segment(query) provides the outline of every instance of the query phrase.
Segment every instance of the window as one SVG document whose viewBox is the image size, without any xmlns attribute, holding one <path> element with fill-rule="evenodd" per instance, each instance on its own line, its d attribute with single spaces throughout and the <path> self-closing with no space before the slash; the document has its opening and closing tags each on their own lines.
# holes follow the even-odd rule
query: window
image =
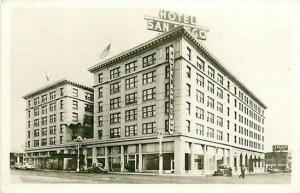
<svg viewBox="0 0 300 193">
<path fill-rule="evenodd" d="M 151 134 L 155 132 L 156 127 L 156 123 L 155 122 L 152 122 L 148 123 L 143 123 L 142 126 L 142 133 L 145 134 Z"/>
<path fill-rule="evenodd" d="M 227 94 L 227 102 L 230 103 L 230 96 L 231 95 Z"/>
<path fill-rule="evenodd" d="M 169 51 L 171 46 L 173 49 L 173 45 L 171 45 L 165 48 L 166 50 L 166 60 L 169 60 L 169 56 L 170 54 Z"/>
<path fill-rule="evenodd" d="M 93 101 L 93 94 L 85 92 L 85 100 L 92 101 Z"/>
<path fill-rule="evenodd" d="M 30 148 L 30 141 L 27 141 L 27 147 Z"/>
<path fill-rule="evenodd" d="M 143 58 L 143 68 L 150 66 L 155 64 L 156 58 L 156 54 L 155 53 L 144 57 Z"/>
<path fill-rule="evenodd" d="M 111 128 L 110 131 L 110 138 L 116 138 L 120 137 L 120 128 Z"/>
<path fill-rule="evenodd" d="M 213 114 L 209 112 L 207 112 L 207 122 L 209 122 L 213 124 L 214 122 L 214 114 Z"/>
<path fill-rule="evenodd" d="M 118 93 L 120 90 L 120 82 L 115 82 L 117 83 L 110 84 L 110 94 Z"/>
<path fill-rule="evenodd" d="M 39 135 L 39 129 L 35 129 L 37 130 L 34 130 L 34 137 L 38 137 Z"/>
<path fill-rule="evenodd" d="M 191 85 L 190 84 L 186 84 L 186 88 L 187 96 L 191 96 Z"/>
<path fill-rule="evenodd" d="M 227 89 L 230 90 L 230 81 L 227 81 Z"/>
<path fill-rule="evenodd" d="M 204 110 L 198 107 L 196 107 L 196 117 L 201 119 L 204 120 Z"/>
<path fill-rule="evenodd" d="M 125 65 L 125 72 L 126 74 L 131 73 L 135 71 L 136 71 L 137 65 L 136 66 L 136 61 L 126 64 Z"/>
<path fill-rule="evenodd" d="M 198 68 L 203 71 L 205 71 L 205 62 L 203 60 L 198 57 L 197 58 L 197 68 Z"/>
<path fill-rule="evenodd" d="M 227 142 L 229 142 L 230 141 L 229 134 L 228 132 L 227 134 Z"/>
<path fill-rule="evenodd" d="M 189 66 L 185 66 L 187 67 L 186 71 L 187 70 L 186 74 L 187 72 L 187 77 L 190 78 L 191 78 L 191 68 Z"/>
<path fill-rule="evenodd" d="M 28 100 L 28 107 L 31 107 L 31 102 L 32 101 Z"/>
<path fill-rule="evenodd" d="M 145 73 L 143 75 L 143 84 L 146 84 L 154 82 L 156 77 L 156 71 L 153 71 Z"/>
<path fill-rule="evenodd" d="M 155 86 L 154 88 L 146 89 L 148 90 L 143 90 L 143 101 L 154 99 L 156 98 L 156 91 Z"/>
<path fill-rule="evenodd" d="M 41 130 L 42 136 L 47 136 L 47 128 L 42 128 Z"/>
<path fill-rule="evenodd" d="M 62 134 L 64 130 L 65 125 L 63 124 L 61 124 L 60 127 L 60 133 Z"/>
<path fill-rule="evenodd" d="M 167 65 L 165 67 L 165 79 L 168 79 L 170 76 L 170 67 L 171 66 Z"/>
<path fill-rule="evenodd" d="M 203 104 L 204 102 L 204 93 L 203 93 L 198 90 L 196 90 L 196 100 L 201 103 Z"/>
<path fill-rule="evenodd" d="M 101 102 L 98 102 L 98 112 L 103 112 L 103 101 L 99 101 Z"/>
<path fill-rule="evenodd" d="M 39 103 L 39 97 L 35 98 L 34 99 L 34 105 L 38 105 Z"/>
<path fill-rule="evenodd" d="M 72 103 L 73 110 L 74 109 L 78 109 L 78 101 L 73 100 Z"/>
<path fill-rule="evenodd" d="M 137 92 L 136 92 L 134 93 L 133 93 L 125 95 L 125 104 L 127 105 L 137 103 Z"/>
<path fill-rule="evenodd" d="M 56 109 L 56 103 L 51 103 L 50 106 L 50 112 L 57 110 Z"/>
<path fill-rule="evenodd" d="M 217 131 L 217 140 L 223 140 L 223 132 L 221 131 Z"/>
<path fill-rule="evenodd" d="M 121 118 L 121 113 L 113 113 L 115 114 L 110 114 L 110 124 L 119 123 Z"/>
<path fill-rule="evenodd" d="M 60 100 L 60 109 L 63 109 L 63 100 Z"/>
<path fill-rule="evenodd" d="M 191 108 L 191 106 L 189 102 L 186 102 L 186 107 L 188 114 L 190 114 Z"/>
<path fill-rule="evenodd" d="M 202 86 L 200 87 L 204 87 L 204 77 L 199 74 L 197 74 L 197 80 L 196 78 L 197 85 Z"/>
<path fill-rule="evenodd" d="M 186 120 L 186 127 L 188 132 L 190 132 L 190 121 L 188 120 Z"/>
<path fill-rule="evenodd" d="M 98 130 L 98 139 L 101 140 L 102 140 L 103 134 L 103 130 Z"/>
<path fill-rule="evenodd" d="M 45 139 L 41 139 L 41 146 L 47 146 L 47 138 L 43 138 Z"/>
<path fill-rule="evenodd" d="M 200 124 L 196 124 L 196 134 L 198 134 L 204 136 L 204 126 Z"/>
<path fill-rule="evenodd" d="M 133 78 L 126 79 L 125 82 L 125 89 L 136 88 L 137 78 L 138 77 L 131 77 Z"/>
<path fill-rule="evenodd" d="M 28 118 L 30 118 L 31 114 L 30 112 L 32 111 L 28 110 Z"/>
<path fill-rule="evenodd" d="M 222 86 L 223 84 L 223 76 L 219 74 L 218 74 L 217 78 L 217 82 L 219 82 Z"/>
<path fill-rule="evenodd" d="M 63 112 L 60 112 L 60 121 L 63 121 Z"/>
<path fill-rule="evenodd" d="M 34 116 L 38 116 L 39 114 L 39 108 L 35 108 L 37 109 L 34 109 Z"/>
<path fill-rule="evenodd" d="M 63 136 L 60 136 L 60 144 L 63 144 Z"/>
<path fill-rule="evenodd" d="M 46 125 L 47 123 L 47 117 L 42 117 L 41 121 L 42 119 L 42 125 Z"/>
<path fill-rule="evenodd" d="M 78 113 L 73 112 L 72 115 L 72 121 L 77 122 L 78 122 Z"/>
<path fill-rule="evenodd" d="M 154 105 L 150 105 L 152 106 L 147 106 L 142 108 L 142 117 L 144 118 L 151 117 L 156 115 L 156 106 Z"/>
<path fill-rule="evenodd" d="M 208 83 L 207 87 L 208 91 L 209 91 L 214 94 L 214 84 L 212 82 L 208 81 Z"/>
<path fill-rule="evenodd" d="M 189 61 L 191 61 L 191 50 L 188 46 L 187 48 L 187 56 Z"/>
<path fill-rule="evenodd" d="M 133 109 L 125 111 L 125 120 L 127 121 L 136 120 L 137 118 L 137 109 Z"/>
<path fill-rule="evenodd" d="M 217 119 L 217 125 L 221 127 L 223 127 L 223 118 L 222 118 L 218 116 Z"/>
<path fill-rule="evenodd" d="M 60 95 L 63 96 L 65 94 L 63 92 L 64 88 L 60 88 Z"/>
<path fill-rule="evenodd" d="M 34 140 L 34 147 L 38 147 L 39 145 L 39 140 Z"/>
<path fill-rule="evenodd" d="M 50 135 L 55 135 L 56 133 L 56 126 L 50 126 L 49 130 L 50 129 L 49 133 L 50 131 Z"/>
<path fill-rule="evenodd" d="M 116 98 L 110 99 L 110 108 L 111 110 L 114 109 L 120 108 L 120 97 Z"/>
<path fill-rule="evenodd" d="M 42 97 L 42 103 L 47 102 L 47 94 L 43 95 L 42 95 L 41 99 Z"/>
<path fill-rule="evenodd" d="M 55 145 L 56 142 L 55 137 L 50 137 L 50 145 Z"/>
<path fill-rule="evenodd" d="M 208 76 L 212 78 L 213 80 L 215 76 L 215 73 L 214 69 L 209 66 L 208 67 Z"/>
<path fill-rule="evenodd" d="M 56 121 L 56 115 L 54 114 L 55 115 L 50 115 L 50 123 L 55 123 Z"/>
<path fill-rule="evenodd" d="M 73 97 L 78 97 L 78 89 L 74 88 L 73 89 Z"/>
<path fill-rule="evenodd" d="M 98 83 L 102 83 L 103 81 L 103 73 L 99 73 L 98 76 Z"/>
<path fill-rule="evenodd" d="M 207 97 L 207 106 L 213 109 L 214 109 L 214 99 L 210 98 L 212 97 Z"/>
<path fill-rule="evenodd" d="M 125 129 L 125 136 L 133 136 L 137 135 L 137 125 L 129 125 L 131 126 L 126 126 Z"/>
<path fill-rule="evenodd" d="M 170 84 L 168 83 L 166 84 L 165 85 L 165 98 L 168 98 L 170 95 Z"/>
<path fill-rule="evenodd" d="M 99 87 L 98 90 L 98 94 L 99 92 L 98 98 L 102 98 L 103 96 L 103 87 Z"/>
<path fill-rule="evenodd" d="M 222 104 L 218 102 L 217 103 L 217 111 L 220 111 L 218 112 L 223 113 L 223 104 Z"/>
<path fill-rule="evenodd" d="M 35 119 L 34 122 L 34 126 L 39 126 L 39 119 Z"/>
<path fill-rule="evenodd" d="M 166 101 L 165 104 L 165 114 L 167 114 L 168 116 L 169 112 L 170 105 L 169 101 Z"/>
<path fill-rule="evenodd" d="M 208 128 L 207 133 L 207 137 L 212 138 L 214 138 L 214 129 L 210 128 Z"/>
<path fill-rule="evenodd" d="M 103 126 L 103 116 L 98 116 L 98 126 L 101 127 Z"/>
<path fill-rule="evenodd" d="M 221 88 L 217 87 L 217 96 L 222 99 L 223 99 L 223 90 Z"/>
<path fill-rule="evenodd" d="M 28 128 L 32 127 L 30 125 L 30 121 L 28 121 Z"/>
<path fill-rule="evenodd" d="M 112 79 L 116 78 L 120 76 L 120 67 L 116 67 L 118 68 L 115 68 L 111 70 L 110 71 L 110 79 Z"/>
</svg>

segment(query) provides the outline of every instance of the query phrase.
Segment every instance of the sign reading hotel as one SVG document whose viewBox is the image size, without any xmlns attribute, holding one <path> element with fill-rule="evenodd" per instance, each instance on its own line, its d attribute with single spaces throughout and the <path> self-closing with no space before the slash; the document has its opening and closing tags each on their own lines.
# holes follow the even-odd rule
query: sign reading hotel
<svg viewBox="0 0 300 193">
<path fill-rule="evenodd" d="M 193 35 L 202 40 L 206 40 L 207 36 L 208 29 L 204 27 L 196 25 L 196 17 L 187 15 L 165 10 L 160 10 L 159 13 L 159 18 L 148 16 L 144 16 L 145 20 L 147 20 L 147 29 L 149 30 L 161 32 L 165 32 L 173 29 L 179 26 L 184 26 L 189 30 L 190 30 Z"/>
<path fill-rule="evenodd" d="M 172 46 L 171 46 L 167 49 L 169 49 L 169 53 L 168 60 L 170 68 L 169 73 L 169 87 L 170 85 L 169 92 L 169 121 L 168 130 L 169 134 L 173 134 L 174 132 L 174 88 L 173 84 L 174 80 L 174 50 Z"/>
<path fill-rule="evenodd" d="M 273 145 L 273 152 L 287 152 L 288 150 L 288 146 L 286 145 Z"/>
</svg>

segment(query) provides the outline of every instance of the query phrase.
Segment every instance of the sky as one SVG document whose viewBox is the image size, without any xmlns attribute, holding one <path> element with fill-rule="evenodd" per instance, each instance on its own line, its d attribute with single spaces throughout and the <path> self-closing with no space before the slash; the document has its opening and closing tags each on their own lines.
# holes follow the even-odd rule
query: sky
<svg viewBox="0 0 300 193">
<path fill-rule="evenodd" d="M 35 7 L 26 6 L 11 9 L 9 21 L 10 25 L 9 56 L 10 62 L 9 66 L 10 74 L 10 151 L 21 151 L 25 143 L 25 132 L 26 126 L 25 101 L 22 96 L 48 83 L 46 79 L 46 73 L 50 79 L 50 82 L 65 78 L 90 86 L 93 84 L 93 75 L 86 70 L 101 61 L 99 57 L 101 53 L 110 42 L 111 45 L 110 57 L 146 41 L 158 35 L 158 32 L 148 31 L 146 27 L 145 15 L 158 17 L 159 9 L 141 8 L 118 8 L 42 7 Z M 224 65 L 230 71 L 267 105 L 265 125 L 265 137 L 266 151 L 271 151 L 271 144 L 284 144 L 291 145 L 291 90 L 292 70 L 291 51 L 292 47 L 291 40 L 292 27 L 289 10 L 282 8 L 270 6 L 254 7 L 249 6 L 235 7 L 204 7 L 197 6 L 178 8 L 181 6 L 164 9 L 196 16 L 198 25 L 209 27 L 208 39 L 202 42 Z"/>
</svg>

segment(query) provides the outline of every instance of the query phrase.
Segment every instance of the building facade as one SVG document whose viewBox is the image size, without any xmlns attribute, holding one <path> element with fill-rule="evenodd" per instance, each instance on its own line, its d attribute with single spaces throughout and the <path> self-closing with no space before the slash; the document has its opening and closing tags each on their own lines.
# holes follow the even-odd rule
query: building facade
<svg viewBox="0 0 300 193">
<path fill-rule="evenodd" d="M 23 97 L 26 101 L 27 105 L 26 110 L 27 121 L 26 132 L 26 146 L 25 150 L 26 154 L 25 160 L 34 164 L 37 168 L 58 169 L 68 169 L 68 167 L 75 168 L 75 160 L 71 154 L 75 155 L 74 148 L 74 144 L 72 144 L 72 140 L 77 136 L 72 129 L 72 125 L 82 128 L 92 130 L 93 116 L 93 89 L 71 81 L 63 79 L 36 90 Z"/>
<path fill-rule="evenodd" d="M 241 165 L 247 166 L 249 172 L 264 172 L 264 126 L 266 106 L 216 59 L 190 32 L 183 27 L 179 27 L 155 38 L 92 67 L 88 69 L 94 76 L 94 140 L 86 145 L 92 162 L 99 162 L 112 171 L 153 172 L 158 170 L 158 160 L 159 147 L 157 131 L 163 131 L 162 151 L 164 172 L 173 172 L 178 174 L 199 172 L 205 174 L 212 174 L 220 164 L 230 165 L 235 173 L 239 172 Z M 171 104 L 174 118 L 174 133 L 170 135 L 169 130 L 170 92 L 174 99 Z M 170 46 L 174 52 L 174 68 L 172 72 L 173 79 L 170 83 Z"/>
</svg>

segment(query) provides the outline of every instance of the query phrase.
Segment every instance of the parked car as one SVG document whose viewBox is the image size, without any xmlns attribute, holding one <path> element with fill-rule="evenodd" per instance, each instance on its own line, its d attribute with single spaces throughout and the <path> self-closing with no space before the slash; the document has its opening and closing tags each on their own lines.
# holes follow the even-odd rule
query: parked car
<svg viewBox="0 0 300 193">
<path fill-rule="evenodd" d="M 22 163 L 18 163 L 14 164 L 12 168 L 15 169 L 22 169 Z"/>
<path fill-rule="evenodd" d="M 109 171 L 103 168 L 101 163 L 94 163 L 93 165 L 87 168 L 87 172 L 102 173 L 106 173 Z"/>
<path fill-rule="evenodd" d="M 217 166 L 217 171 L 214 172 L 213 176 L 232 176 L 232 170 L 229 165 L 223 164 Z"/>
<path fill-rule="evenodd" d="M 29 163 L 24 163 L 26 164 L 22 165 L 22 169 L 27 170 L 34 170 L 35 168 L 35 166 L 33 164 Z"/>
</svg>

